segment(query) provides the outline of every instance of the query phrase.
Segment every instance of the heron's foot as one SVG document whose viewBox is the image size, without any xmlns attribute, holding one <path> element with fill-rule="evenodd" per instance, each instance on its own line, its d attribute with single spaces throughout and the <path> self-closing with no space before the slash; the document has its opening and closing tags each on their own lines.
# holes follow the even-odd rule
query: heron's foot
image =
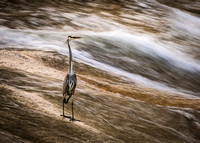
<svg viewBox="0 0 200 143">
<path fill-rule="evenodd" d="M 77 120 L 75 118 L 71 118 L 70 121 L 72 121 L 72 122 Z"/>
<path fill-rule="evenodd" d="M 63 118 L 65 118 L 72 119 L 70 118 L 72 117 L 68 116 L 62 114 L 59 116 L 63 116 Z"/>
<path fill-rule="evenodd" d="M 81 121 L 74 118 L 71 118 L 69 121 L 75 122 L 73 121 L 79 121 L 79 122 Z"/>
</svg>

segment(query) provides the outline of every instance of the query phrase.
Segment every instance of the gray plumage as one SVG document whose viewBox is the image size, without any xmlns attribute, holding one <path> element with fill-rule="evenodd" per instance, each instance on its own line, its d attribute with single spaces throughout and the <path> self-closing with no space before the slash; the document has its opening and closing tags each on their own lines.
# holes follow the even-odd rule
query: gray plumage
<svg viewBox="0 0 200 143">
<path fill-rule="evenodd" d="M 63 117 L 65 117 L 64 112 L 64 104 L 67 104 L 72 95 L 74 95 L 76 86 L 77 84 L 77 80 L 76 75 L 73 70 L 72 58 L 72 54 L 69 42 L 70 42 L 71 39 L 78 39 L 81 37 L 76 37 L 68 36 L 67 41 L 66 41 L 68 45 L 69 51 L 69 74 L 67 74 L 64 80 L 62 93 L 63 95 Z M 70 120 L 74 120 L 73 109 L 73 100 L 72 102 L 72 119 Z"/>
</svg>

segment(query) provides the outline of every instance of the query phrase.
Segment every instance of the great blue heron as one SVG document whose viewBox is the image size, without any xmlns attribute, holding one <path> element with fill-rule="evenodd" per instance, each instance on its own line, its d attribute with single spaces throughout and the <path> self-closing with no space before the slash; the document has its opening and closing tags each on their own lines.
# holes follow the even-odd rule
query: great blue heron
<svg viewBox="0 0 200 143">
<path fill-rule="evenodd" d="M 78 39 L 82 37 L 76 37 L 68 36 L 67 40 L 66 41 L 67 45 L 68 43 L 69 53 L 69 74 L 67 74 L 64 80 L 63 87 L 63 94 L 62 92 L 63 96 L 63 117 L 67 117 L 64 114 L 64 104 L 67 104 L 72 95 L 74 95 L 77 82 L 76 74 L 75 74 L 73 70 L 72 57 L 72 52 L 70 46 L 70 44 L 69 44 L 72 39 Z M 72 116 L 71 121 L 76 120 L 74 119 L 73 106 L 73 99 L 72 102 Z"/>
</svg>

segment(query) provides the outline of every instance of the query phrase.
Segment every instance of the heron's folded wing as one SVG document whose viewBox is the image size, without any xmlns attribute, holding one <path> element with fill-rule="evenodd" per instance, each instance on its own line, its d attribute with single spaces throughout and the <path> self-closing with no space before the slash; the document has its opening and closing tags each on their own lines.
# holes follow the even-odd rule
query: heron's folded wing
<svg viewBox="0 0 200 143">
<path fill-rule="evenodd" d="M 74 77 L 75 81 L 74 86 L 72 90 L 72 95 L 74 95 L 76 86 L 77 85 L 77 81 L 76 74 L 74 74 Z"/>
<path fill-rule="evenodd" d="M 67 93 L 68 83 L 69 77 L 68 73 L 64 80 L 63 85 L 63 93 L 62 91 L 63 96 Z"/>
</svg>

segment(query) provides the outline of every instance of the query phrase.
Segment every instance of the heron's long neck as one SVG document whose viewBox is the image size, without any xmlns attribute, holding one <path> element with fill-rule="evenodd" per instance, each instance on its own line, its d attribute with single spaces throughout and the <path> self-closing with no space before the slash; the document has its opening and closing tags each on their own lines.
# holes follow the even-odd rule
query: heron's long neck
<svg viewBox="0 0 200 143">
<path fill-rule="evenodd" d="M 69 55 L 69 75 L 73 75 L 74 74 L 73 69 L 72 58 L 72 54 L 69 42 L 68 40 Z"/>
</svg>

